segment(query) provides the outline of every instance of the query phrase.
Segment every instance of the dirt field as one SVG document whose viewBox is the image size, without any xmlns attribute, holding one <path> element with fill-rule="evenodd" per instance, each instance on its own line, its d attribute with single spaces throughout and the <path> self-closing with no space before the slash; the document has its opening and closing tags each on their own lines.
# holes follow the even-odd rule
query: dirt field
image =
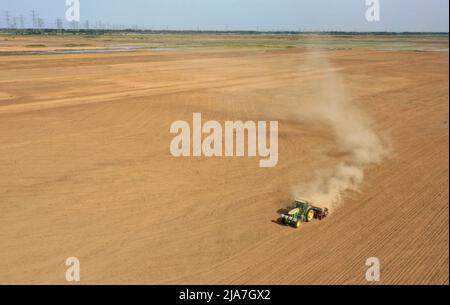
<svg viewBox="0 0 450 305">
<path fill-rule="evenodd" d="M 449 129 L 448 52 L 398 52 L 364 49 L 326 49 L 318 51 L 302 48 L 198 48 L 189 49 L 90 54 L 0 55 L 0 283 L 65 283 L 65 258 L 73 256 L 80 258 L 82 283 L 115 283 L 178 284 L 182 283 L 245 284 L 365 284 L 366 259 L 373 256 L 381 259 L 381 284 L 449 284 Z M 307 180 L 318 170 L 332 168 L 345 158 L 331 130 L 325 125 L 298 119 L 298 115 L 308 116 L 307 101 L 319 97 L 334 98 L 322 84 L 331 74 L 345 86 L 346 99 L 369 119 L 371 127 L 391 152 L 382 163 L 365 167 L 365 177 L 359 192 L 345 192 L 341 205 L 326 220 L 305 225 L 298 230 L 277 224 L 278 211 L 291 203 L 293 186 Z M 192 121 L 192 112 L 201 112 L 205 120 L 279 120 L 279 163 L 274 169 L 258 168 L 258 158 L 173 158 L 168 150 L 172 137 L 168 129 L 175 120 Z M 38 38 L 21 38 L 17 51 L 39 42 Z M 9 40 L 0 50 L 13 51 L 14 41 Z M 81 42 L 61 41 L 60 45 L 73 46 Z"/>
</svg>

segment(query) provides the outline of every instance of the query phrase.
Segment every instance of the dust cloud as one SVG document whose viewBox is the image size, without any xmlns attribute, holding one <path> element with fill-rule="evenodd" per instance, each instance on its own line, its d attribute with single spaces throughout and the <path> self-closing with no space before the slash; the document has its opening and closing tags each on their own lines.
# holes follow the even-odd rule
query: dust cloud
<svg viewBox="0 0 450 305">
<path fill-rule="evenodd" d="M 305 66 L 301 69 L 314 70 L 317 75 L 314 80 L 307 84 L 306 101 L 302 101 L 301 110 L 296 116 L 298 121 L 325 125 L 331 129 L 339 152 L 343 156 L 334 168 L 323 169 L 319 170 L 307 181 L 300 182 L 291 186 L 293 198 L 305 198 L 321 206 L 334 210 L 342 204 L 342 196 L 347 191 L 359 191 L 364 179 L 364 170 L 367 166 L 381 163 L 390 151 L 373 129 L 371 120 L 352 103 L 350 94 L 339 75 L 339 71 L 335 69 L 327 58 L 326 51 L 309 51 L 305 61 Z"/>
</svg>

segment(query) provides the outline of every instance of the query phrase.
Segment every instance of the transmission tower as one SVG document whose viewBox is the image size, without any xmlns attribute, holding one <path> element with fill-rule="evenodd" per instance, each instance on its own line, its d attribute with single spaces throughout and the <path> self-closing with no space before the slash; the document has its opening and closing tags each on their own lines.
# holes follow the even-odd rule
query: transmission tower
<svg viewBox="0 0 450 305">
<path fill-rule="evenodd" d="M 33 10 L 31 11 L 32 19 L 32 27 L 33 29 L 37 27 L 36 13 L 35 10 Z"/>
<path fill-rule="evenodd" d="M 5 14 L 6 28 L 10 28 L 10 20 L 9 11 L 6 11 Z"/>
</svg>

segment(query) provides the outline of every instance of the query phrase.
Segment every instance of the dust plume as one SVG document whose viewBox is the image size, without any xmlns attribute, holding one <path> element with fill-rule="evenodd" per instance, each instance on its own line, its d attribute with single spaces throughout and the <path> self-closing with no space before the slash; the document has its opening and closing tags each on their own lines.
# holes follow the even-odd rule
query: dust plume
<svg viewBox="0 0 450 305">
<path fill-rule="evenodd" d="M 311 71 L 313 69 L 317 76 L 304 87 L 306 94 L 306 101 L 302 101 L 301 109 L 296 115 L 297 120 L 310 123 L 323 124 L 331 129 L 341 158 L 338 164 L 333 168 L 318 170 L 309 181 L 304 181 L 292 186 L 292 193 L 295 198 L 305 198 L 332 210 L 341 205 L 343 193 L 347 191 L 359 191 L 364 178 L 364 169 L 369 165 L 381 163 L 388 153 L 387 149 L 373 129 L 371 120 L 352 103 L 352 99 L 343 81 L 339 76 L 339 72 L 335 69 L 327 58 L 326 51 L 310 51 L 306 57 L 304 69 Z"/>
</svg>

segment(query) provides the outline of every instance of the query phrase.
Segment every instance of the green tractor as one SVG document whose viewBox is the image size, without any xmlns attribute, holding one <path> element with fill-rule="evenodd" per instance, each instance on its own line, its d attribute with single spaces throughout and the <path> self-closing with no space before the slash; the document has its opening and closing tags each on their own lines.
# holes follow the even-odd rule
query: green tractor
<svg viewBox="0 0 450 305">
<path fill-rule="evenodd" d="M 322 220 L 324 218 L 328 215 L 328 208 L 319 208 L 312 205 L 307 201 L 302 199 L 293 201 L 292 208 L 287 214 L 281 214 L 281 220 L 284 225 L 289 225 L 299 229 L 302 223 L 306 222 L 310 222 L 314 219 Z"/>
</svg>

